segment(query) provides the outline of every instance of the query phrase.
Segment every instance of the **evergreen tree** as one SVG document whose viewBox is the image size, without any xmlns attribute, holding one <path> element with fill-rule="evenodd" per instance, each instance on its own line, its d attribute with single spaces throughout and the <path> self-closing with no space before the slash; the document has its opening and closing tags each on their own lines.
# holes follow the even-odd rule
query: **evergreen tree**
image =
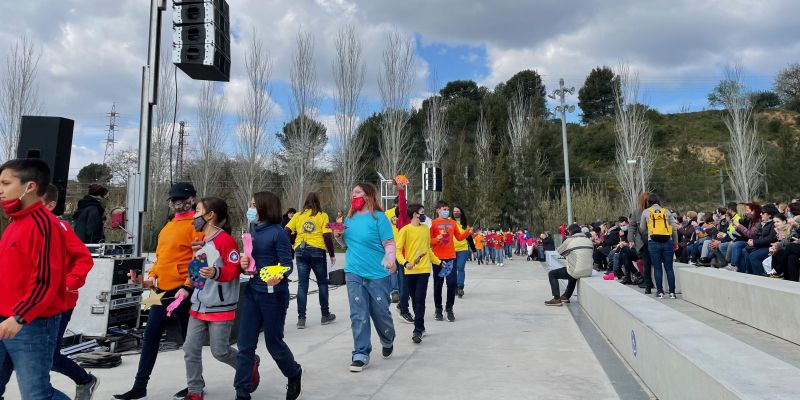
<svg viewBox="0 0 800 400">
<path fill-rule="evenodd" d="M 582 116 L 582 122 L 586 124 L 590 124 L 601 118 L 606 117 L 613 116 L 615 111 L 615 90 L 619 88 L 619 79 L 610 68 L 606 66 L 594 68 L 589 74 L 586 79 L 583 86 L 579 91 L 578 97 L 579 101 L 578 104 L 583 113 Z"/>
</svg>

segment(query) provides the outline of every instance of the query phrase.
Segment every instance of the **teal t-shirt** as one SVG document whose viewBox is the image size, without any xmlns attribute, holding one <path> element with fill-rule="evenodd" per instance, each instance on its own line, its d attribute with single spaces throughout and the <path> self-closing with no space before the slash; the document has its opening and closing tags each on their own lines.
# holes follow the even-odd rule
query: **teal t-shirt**
<svg viewBox="0 0 800 400">
<path fill-rule="evenodd" d="M 343 233 L 343 238 L 347 247 L 345 272 L 352 273 L 367 279 L 379 279 L 389 276 L 388 270 L 381 264 L 385 253 L 382 242 L 393 238 L 391 223 L 383 212 L 375 212 L 374 216 L 368 212 L 363 214 L 355 214 L 351 217 L 346 218 L 343 223 L 348 227 Z"/>
</svg>

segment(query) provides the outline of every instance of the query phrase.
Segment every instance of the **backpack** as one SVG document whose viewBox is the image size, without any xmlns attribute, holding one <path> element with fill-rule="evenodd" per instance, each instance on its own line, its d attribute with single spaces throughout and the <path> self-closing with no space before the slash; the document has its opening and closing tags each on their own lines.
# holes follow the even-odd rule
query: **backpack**
<svg viewBox="0 0 800 400">
<path fill-rule="evenodd" d="M 666 209 L 662 208 L 658 209 L 651 207 L 649 209 L 650 214 L 648 218 L 647 227 L 650 239 L 657 242 L 666 242 L 672 238 L 672 226 L 669 220 L 669 215 Z"/>
</svg>

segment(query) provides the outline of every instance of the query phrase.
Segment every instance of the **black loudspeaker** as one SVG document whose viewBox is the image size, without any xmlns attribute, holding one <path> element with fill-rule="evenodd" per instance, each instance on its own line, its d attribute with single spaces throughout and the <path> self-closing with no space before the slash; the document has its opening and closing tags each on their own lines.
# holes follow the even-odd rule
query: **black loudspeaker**
<svg viewBox="0 0 800 400">
<path fill-rule="evenodd" d="M 63 214 L 65 207 L 66 193 L 73 136 L 74 120 L 58 117 L 32 116 L 22 116 L 17 154 L 17 158 L 38 158 L 46 162 L 51 171 L 51 181 L 59 190 L 58 204 L 53 211 L 57 216 Z"/>
<path fill-rule="evenodd" d="M 441 168 L 435 167 L 430 167 L 425 169 L 424 180 L 424 189 L 427 191 L 432 191 L 441 192 L 443 189 L 443 179 L 442 172 Z"/>
<path fill-rule="evenodd" d="M 197 80 L 222 81 L 229 82 L 230 72 L 230 27 L 228 3 L 224 0 L 173 0 L 173 63 L 190 77 Z"/>
</svg>

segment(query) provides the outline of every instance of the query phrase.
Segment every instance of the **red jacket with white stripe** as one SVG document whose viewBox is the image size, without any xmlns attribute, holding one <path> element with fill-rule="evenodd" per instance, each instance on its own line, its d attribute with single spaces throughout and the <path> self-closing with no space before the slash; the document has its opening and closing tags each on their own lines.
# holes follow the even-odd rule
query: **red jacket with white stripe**
<svg viewBox="0 0 800 400">
<path fill-rule="evenodd" d="M 12 222 L 6 229 L 0 239 L 0 306 L 0 317 L 22 316 L 28 322 L 40 317 L 49 317 L 65 311 L 66 248 L 60 223 L 52 213 L 45 209 L 41 202 L 37 202 L 33 205 L 10 215 Z"/>
</svg>

